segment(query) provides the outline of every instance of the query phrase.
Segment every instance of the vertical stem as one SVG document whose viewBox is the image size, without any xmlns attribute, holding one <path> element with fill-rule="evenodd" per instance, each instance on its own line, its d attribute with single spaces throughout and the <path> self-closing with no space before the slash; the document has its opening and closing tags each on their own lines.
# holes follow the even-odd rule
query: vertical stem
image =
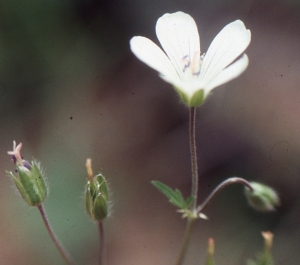
<svg viewBox="0 0 300 265">
<path fill-rule="evenodd" d="M 185 257 L 186 252 L 187 248 L 190 238 L 194 221 L 196 220 L 194 219 L 188 219 L 187 225 L 186 228 L 184 237 L 183 244 L 177 259 L 176 265 L 181 265 Z"/>
<path fill-rule="evenodd" d="M 196 116 L 196 107 L 192 107 L 190 108 L 189 117 L 189 128 L 190 148 L 191 160 L 192 182 L 191 194 L 194 198 L 193 203 L 191 209 L 194 212 L 196 212 L 197 205 L 198 187 L 198 168 L 197 164 L 196 143 L 196 132 L 195 128 Z M 177 260 L 176 265 L 181 265 L 183 262 L 186 252 L 188 244 L 189 243 L 192 230 L 193 224 L 196 219 L 196 217 L 188 217 L 188 220 L 185 232 L 183 243 Z"/>
<path fill-rule="evenodd" d="M 102 221 L 98 221 L 99 237 L 100 248 L 99 265 L 104 265 L 105 263 L 105 243 L 104 232 L 103 223 Z"/>
<path fill-rule="evenodd" d="M 42 204 L 37 205 L 37 206 L 40 212 L 45 225 L 48 232 L 53 242 L 61 255 L 65 261 L 67 265 L 74 265 L 75 263 L 69 254 L 64 248 L 61 244 L 54 232 L 50 224 L 44 208 L 43 204 Z"/>
<path fill-rule="evenodd" d="M 190 147 L 191 160 L 192 178 L 192 185 L 191 194 L 194 198 L 194 200 L 192 206 L 192 211 L 196 210 L 197 203 L 198 189 L 198 168 L 197 164 L 196 143 L 196 133 L 195 129 L 196 115 L 196 107 L 191 107 L 190 109 L 189 122 L 189 127 Z"/>
</svg>

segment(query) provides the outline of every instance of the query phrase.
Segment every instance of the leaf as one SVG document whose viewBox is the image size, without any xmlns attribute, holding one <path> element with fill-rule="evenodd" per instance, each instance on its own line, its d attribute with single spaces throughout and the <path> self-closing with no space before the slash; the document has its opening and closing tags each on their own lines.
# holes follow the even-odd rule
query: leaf
<svg viewBox="0 0 300 265">
<path fill-rule="evenodd" d="M 185 209 L 189 208 L 189 207 L 192 203 L 194 200 L 194 196 L 191 196 L 187 198 L 185 202 Z"/>
<path fill-rule="evenodd" d="M 174 190 L 165 184 L 161 182 L 157 181 L 151 181 L 152 184 L 167 197 L 172 204 L 180 208 L 180 209 L 184 209 L 186 204 L 186 202 L 185 202 L 181 192 L 178 189 Z"/>
</svg>

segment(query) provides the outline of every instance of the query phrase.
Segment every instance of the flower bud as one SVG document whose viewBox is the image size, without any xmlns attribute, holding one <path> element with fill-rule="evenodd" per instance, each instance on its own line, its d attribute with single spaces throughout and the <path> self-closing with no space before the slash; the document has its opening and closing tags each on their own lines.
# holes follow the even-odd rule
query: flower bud
<svg viewBox="0 0 300 265">
<path fill-rule="evenodd" d="M 273 242 L 274 234 L 268 231 L 264 232 L 261 232 L 262 235 L 264 239 L 265 243 L 265 251 L 266 253 L 270 253 L 272 248 Z"/>
<path fill-rule="evenodd" d="M 32 161 L 31 164 L 22 158 L 20 151 L 22 146 L 21 142 L 17 147 L 14 140 L 14 150 L 7 153 L 13 156 L 13 160 L 16 166 L 17 177 L 11 172 L 6 171 L 10 176 L 14 182 L 18 189 L 23 199 L 31 206 L 37 206 L 43 202 L 47 195 L 47 188 L 45 183 L 44 178 L 40 165 L 37 161 Z"/>
<path fill-rule="evenodd" d="M 213 256 L 214 256 L 214 239 L 210 237 L 208 240 L 208 243 L 207 256 L 205 265 L 213 265 L 215 264 Z"/>
<path fill-rule="evenodd" d="M 273 257 L 272 256 L 271 251 L 273 240 L 273 234 L 270 232 L 262 232 L 262 236 L 264 237 L 265 244 L 264 251 L 260 253 L 258 253 L 256 261 L 252 260 L 248 260 L 247 265 L 274 265 Z"/>
<path fill-rule="evenodd" d="M 280 202 L 279 196 L 277 194 L 273 189 L 265 185 L 256 182 L 252 182 L 250 183 L 253 189 L 253 191 L 252 191 L 247 187 L 245 187 L 245 194 L 249 204 L 251 206 L 255 209 L 259 211 L 273 211 L 275 210 L 275 206 L 279 206 Z"/>
<path fill-rule="evenodd" d="M 86 210 L 90 217 L 96 221 L 100 221 L 104 219 L 108 216 L 108 198 L 109 200 L 108 192 L 107 183 L 103 175 L 99 174 L 93 177 L 93 173 L 91 167 L 91 161 L 92 160 L 88 159 L 86 165 L 89 177 L 89 180 L 87 181 L 85 195 L 86 206 Z"/>
</svg>

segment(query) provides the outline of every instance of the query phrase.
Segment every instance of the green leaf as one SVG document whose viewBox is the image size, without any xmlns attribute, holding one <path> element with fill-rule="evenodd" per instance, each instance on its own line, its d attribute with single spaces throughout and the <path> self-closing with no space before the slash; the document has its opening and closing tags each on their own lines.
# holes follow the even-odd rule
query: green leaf
<svg viewBox="0 0 300 265">
<path fill-rule="evenodd" d="M 185 202 L 185 209 L 189 208 L 193 201 L 194 201 L 194 197 L 192 196 L 191 196 L 187 198 Z"/>
<path fill-rule="evenodd" d="M 161 182 L 157 181 L 151 181 L 152 184 L 167 197 L 172 204 L 180 208 L 180 209 L 184 209 L 186 204 L 186 202 L 185 202 L 181 192 L 178 189 L 174 190 L 165 184 Z"/>
</svg>

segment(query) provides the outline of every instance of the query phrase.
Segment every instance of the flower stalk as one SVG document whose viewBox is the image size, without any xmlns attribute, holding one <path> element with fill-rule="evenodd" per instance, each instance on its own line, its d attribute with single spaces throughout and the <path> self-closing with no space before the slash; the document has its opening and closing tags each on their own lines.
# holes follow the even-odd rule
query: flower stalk
<svg viewBox="0 0 300 265">
<path fill-rule="evenodd" d="M 191 196 L 193 197 L 193 201 L 191 207 L 192 213 L 196 212 L 198 192 L 198 186 L 199 182 L 198 171 L 197 159 L 196 144 L 196 107 L 191 107 L 189 114 L 189 131 L 190 145 L 191 163 L 192 177 L 192 181 Z M 192 214 L 186 217 L 188 217 L 184 238 L 181 249 L 178 256 L 177 260 L 176 265 L 181 265 L 184 259 L 188 244 L 190 240 L 191 235 L 194 222 L 199 216 Z"/>
<path fill-rule="evenodd" d="M 195 130 L 196 124 L 196 107 L 192 107 L 190 108 L 189 121 L 189 128 L 190 148 L 191 161 L 192 179 L 192 186 L 191 195 L 194 199 L 191 207 L 192 211 L 196 210 L 198 193 L 198 185 L 199 183 L 197 159 L 196 144 L 196 128 Z"/>
<path fill-rule="evenodd" d="M 239 183 L 245 186 L 249 189 L 249 191 L 253 192 L 253 188 L 251 185 L 251 183 L 246 180 L 242 178 L 237 177 L 234 177 L 227 179 L 218 185 L 205 200 L 201 205 L 197 207 L 197 215 L 199 215 L 203 210 L 216 195 L 223 189 L 227 186 L 235 183 Z"/>
<path fill-rule="evenodd" d="M 43 204 L 40 204 L 36 206 L 39 210 L 43 220 L 46 228 L 53 242 L 64 260 L 68 265 L 75 265 L 75 263 L 70 255 L 64 248 L 55 234 L 51 226 L 45 211 Z"/>
<path fill-rule="evenodd" d="M 100 248 L 99 251 L 99 265 L 104 265 L 105 263 L 105 241 L 104 230 L 103 223 L 102 221 L 98 221 L 99 237 Z"/>
</svg>

